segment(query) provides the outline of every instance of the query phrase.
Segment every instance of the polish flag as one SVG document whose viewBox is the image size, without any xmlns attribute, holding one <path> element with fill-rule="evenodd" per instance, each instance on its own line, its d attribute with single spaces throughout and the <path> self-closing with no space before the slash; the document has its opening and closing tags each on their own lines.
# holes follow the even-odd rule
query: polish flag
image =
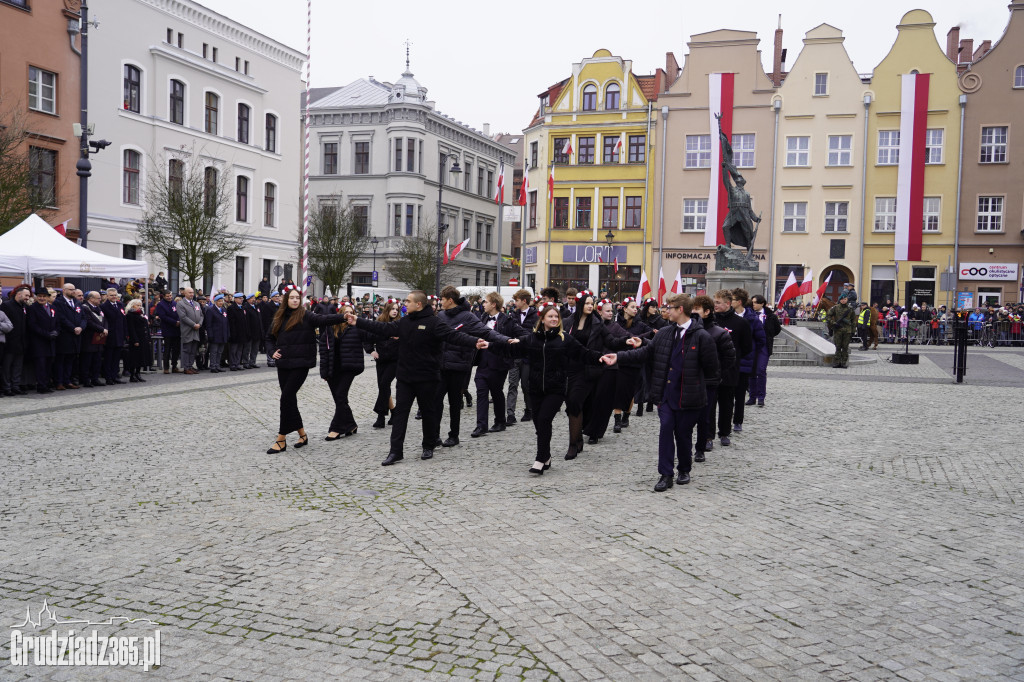
<svg viewBox="0 0 1024 682">
<path fill-rule="evenodd" d="M 923 223 L 923 212 L 926 142 L 930 74 L 901 74 L 900 138 L 897 189 L 897 207 L 895 229 L 895 261 L 922 261 Z"/>
<path fill-rule="evenodd" d="M 528 176 L 529 166 L 528 161 L 524 160 L 524 168 L 523 179 L 521 185 L 520 193 L 518 202 L 520 206 L 526 207 L 527 203 L 527 199 L 529 187 Z"/>
<path fill-rule="evenodd" d="M 785 302 L 798 296 L 800 292 L 800 287 L 796 279 L 794 270 L 791 270 L 787 279 L 786 284 L 781 294 L 776 307 L 780 306 Z"/>
<path fill-rule="evenodd" d="M 664 297 L 667 292 L 663 269 L 659 267 L 659 280 L 658 297 L 658 301 L 659 305 L 662 305 Z"/>
<path fill-rule="evenodd" d="M 467 239 L 453 249 L 452 250 L 449 259 L 450 262 L 455 260 L 455 259 L 459 253 L 466 248 L 470 240 L 471 239 Z"/>
<path fill-rule="evenodd" d="M 66 236 L 68 227 L 71 220 L 69 219 L 53 227 L 57 232 L 63 236 Z"/>
<path fill-rule="evenodd" d="M 571 137 L 566 139 L 566 142 L 561 151 L 562 156 L 569 156 L 571 162 L 571 156 L 573 152 L 573 148 L 571 142 Z"/>
<path fill-rule="evenodd" d="M 552 164 L 550 174 L 548 180 L 548 200 L 549 202 L 553 201 L 554 178 L 555 168 L 554 164 Z"/>
<path fill-rule="evenodd" d="M 643 269 L 641 273 L 641 278 L 638 289 L 637 300 L 642 301 L 650 296 L 652 290 L 645 271 Z"/>
<path fill-rule="evenodd" d="M 671 287 L 671 293 L 676 294 L 681 293 L 683 289 L 682 280 L 681 274 L 682 266 L 680 265 L 677 275 Z"/>
<path fill-rule="evenodd" d="M 728 212 L 728 195 L 722 179 L 721 160 L 722 162 L 721 147 L 718 131 L 719 121 L 716 120 L 716 114 L 721 114 L 721 130 L 732 141 L 734 89 L 734 73 L 710 73 L 709 78 L 709 112 L 711 147 L 710 183 L 708 207 L 704 241 L 704 246 L 712 247 L 725 244 L 724 234 L 722 230 L 722 224 Z"/>
<path fill-rule="evenodd" d="M 449 260 L 449 240 L 446 240 L 444 247 L 443 257 L 442 260 L 442 264 L 448 264 Z"/>
<path fill-rule="evenodd" d="M 616 256 L 613 261 L 613 266 L 615 274 L 616 273 L 618 273 L 619 267 L 617 256 Z"/>
<path fill-rule="evenodd" d="M 799 295 L 811 294 L 814 291 L 813 286 L 813 281 L 812 270 L 808 268 L 799 287 Z"/>
<path fill-rule="evenodd" d="M 621 155 L 621 152 L 623 148 L 623 140 L 621 136 L 620 134 L 620 136 L 615 147 L 616 154 L 620 154 Z M 621 156 L 620 157 L 621 160 Z"/>
<path fill-rule="evenodd" d="M 496 204 L 503 205 L 504 197 L 505 169 L 503 160 L 500 163 L 495 200 Z"/>
<path fill-rule="evenodd" d="M 827 288 L 830 282 L 830 280 L 833 272 L 829 272 L 825 280 L 815 293 L 812 303 L 813 307 L 817 307 Z"/>
</svg>

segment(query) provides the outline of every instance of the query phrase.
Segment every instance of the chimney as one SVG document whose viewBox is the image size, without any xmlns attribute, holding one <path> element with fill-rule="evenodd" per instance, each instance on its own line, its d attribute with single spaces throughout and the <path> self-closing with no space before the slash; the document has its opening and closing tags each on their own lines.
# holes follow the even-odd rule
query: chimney
<svg viewBox="0 0 1024 682">
<path fill-rule="evenodd" d="M 666 52 L 666 60 L 665 73 L 666 71 L 665 92 L 676 81 L 680 73 L 680 68 L 678 62 L 675 57 L 673 52 Z"/>
<path fill-rule="evenodd" d="M 992 45 L 991 40 L 984 40 L 974 54 L 972 58 L 972 62 L 976 61 L 982 57 L 991 50 Z"/>
<path fill-rule="evenodd" d="M 959 64 L 958 52 L 960 37 L 960 26 L 954 26 L 947 32 L 947 38 L 946 55 L 954 64 Z"/>
<path fill-rule="evenodd" d="M 783 65 L 784 53 L 782 46 L 783 32 L 781 25 L 781 15 L 780 13 L 778 27 L 775 32 L 774 43 L 772 81 L 777 88 L 782 84 Z"/>
<path fill-rule="evenodd" d="M 483 132 L 484 136 L 489 137 L 487 138 L 491 137 L 490 127 L 490 123 L 483 123 Z"/>
<path fill-rule="evenodd" d="M 971 58 L 973 54 L 973 39 L 964 39 L 960 41 L 959 58 L 959 63 L 964 64 L 968 64 L 971 62 Z"/>
</svg>

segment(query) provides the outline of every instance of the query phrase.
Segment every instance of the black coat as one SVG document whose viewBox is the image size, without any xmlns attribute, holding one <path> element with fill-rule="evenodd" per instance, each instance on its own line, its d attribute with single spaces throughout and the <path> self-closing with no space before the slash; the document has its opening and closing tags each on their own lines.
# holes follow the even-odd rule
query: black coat
<svg viewBox="0 0 1024 682">
<path fill-rule="evenodd" d="M 73 297 L 69 304 L 63 295 L 58 295 L 51 306 L 54 310 L 58 331 L 58 336 L 55 343 L 55 351 L 59 354 L 69 354 L 76 353 L 80 350 L 81 334 L 75 334 L 74 329 L 82 327 L 81 312 L 81 305 Z"/>
<path fill-rule="evenodd" d="M 781 332 L 781 324 L 775 312 L 766 305 L 763 309 L 765 316 L 763 324 L 766 340 L 767 351 L 769 356 L 773 353 L 774 341 L 775 337 Z"/>
<path fill-rule="evenodd" d="M 597 313 L 592 313 L 582 329 L 577 329 L 577 321 L 575 315 L 563 321 L 563 329 L 581 344 L 599 354 L 626 349 L 626 335 L 611 337 L 609 333 L 609 327 L 604 324 Z M 569 372 L 576 372 L 582 370 L 583 366 L 582 362 L 570 360 Z"/>
<path fill-rule="evenodd" d="M 652 338 L 655 330 L 640 318 L 639 314 L 633 318 L 632 324 L 628 326 L 625 318 L 621 315 L 617 318 L 616 322 L 630 337 L 634 336 L 644 338 Z"/>
<path fill-rule="evenodd" d="M 465 347 L 474 347 L 478 339 L 454 330 L 442 322 L 429 310 L 421 310 L 407 315 L 396 322 L 382 323 L 360 318 L 356 321 L 358 328 L 367 330 L 381 336 L 399 338 L 397 375 L 400 381 L 414 382 L 440 381 L 441 358 L 444 342 Z"/>
<path fill-rule="evenodd" d="M 671 407 L 681 409 L 701 409 L 707 404 L 706 381 L 719 378 L 718 354 L 714 341 L 698 317 L 692 317 L 690 325 L 682 337 L 682 384 L 677 395 L 673 387 L 670 393 L 666 391 L 672 351 L 675 341 L 675 333 L 671 326 L 656 334 L 652 343 L 646 344 L 641 348 L 618 353 L 618 361 L 627 366 L 649 363 L 652 367 L 650 396 L 660 404 L 667 394 L 671 395 Z"/>
<path fill-rule="evenodd" d="M 719 361 L 719 377 L 714 380 L 708 379 L 707 383 L 711 386 L 721 385 L 728 386 L 737 386 L 739 377 L 739 373 L 735 347 L 729 332 L 716 324 L 712 313 L 706 320 L 702 319 L 703 326 L 715 342 Z"/>
<path fill-rule="evenodd" d="M 208 343 L 225 344 L 229 342 L 229 326 L 226 308 L 218 308 L 215 304 L 211 304 L 204 309 L 203 325 L 207 334 L 207 339 Z"/>
<path fill-rule="evenodd" d="M 528 332 L 533 332 L 538 321 L 538 314 L 536 310 L 532 305 L 526 310 L 525 319 L 523 314 L 516 308 L 510 315 L 513 320 L 520 324 L 521 327 Z"/>
<path fill-rule="evenodd" d="M 512 366 L 513 358 L 502 349 L 489 349 L 482 352 L 479 365 L 481 370 L 487 370 L 508 371 Z M 510 338 L 517 338 L 521 341 L 533 333 L 525 331 L 514 318 L 500 311 L 496 319 L 494 329 L 497 333 Z M 481 318 L 482 325 L 487 326 L 490 318 L 485 312 Z"/>
<path fill-rule="evenodd" d="M 34 303 L 28 307 L 27 321 L 28 337 L 28 347 L 33 357 L 53 357 L 55 353 L 55 340 L 57 336 L 57 327 L 56 314 L 52 307 L 47 311 L 46 306 L 38 303 Z M 41 381 L 45 383 L 45 378 Z"/>
<path fill-rule="evenodd" d="M 737 372 L 745 370 L 741 367 L 743 358 L 748 358 L 748 367 L 754 352 L 754 342 L 750 326 L 746 319 L 733 311 L 733 309 L 722 313 L 714 312 L 715 324 L 729 331 L 733 341 L 737 359 Z"/>
<path fill-rule="evenodd" d="M 7 353 L 22 354 L 26 351 L 27 319 L 27 307 L 11 299 L 4 301 L 0 307 L 11 321 L 13 325 L 12 331 L 7 333 L 5 348 Z"/>
<path fill-rule="evenodd" d="M 257 341 L 263 337 L 263 332 L 264 328 L 259 311 L 255 306 L 246 303 L 243 307 L 245 309 L 248 327 L 248 339 L 250 342 Z"/>
<path fill-rule="evenodd" d="M 368 333 L 352 327 L 348 327 L 336 338 L 333 326 L 321 330 L 318 341 L 320 358 L 320 376 L 326 380 L 338 377 L 342 372 L 358 375 L 364 371 L 364 350 L 363 345 Z"/>
<path fill-rule="evenodd" d="M 462 298 L 455 307 L 440 311 L 437 316 L 439 321 L 451 328 L 465 334 L 491 341 L 507 341 L 508 337 L 491 330 L 482 323 L 477 315 L 472 312 L 468 303 Z M 476 348 L 467 348 L 462 345 L 444 343 L 441 370 L 452 372 L 468 372 L 472 370 L 476 353 Z"/>
<path fill-rule="evenodd" d="M 281 304 L 275 304 L 270 301 L 259 303 L 257 306 L 260 312 L 260 318 L 262 325 L 262 335 L 265 337 L 268 330 L 277 311 Z"/>
<path fill-rule="evenodd" d="M 246 309 L 242 306 L 233 303 L 227 307 L 227 316 L 229 327 L 229 343 L 245 343 L 249 342 L 249 326 Z"/>
<path fill-rule="evenodd" d="M 107 329 L 107 324 L 105 319 L 101 314 L 99 306 L 94 308 L 86 302 L 82 306 L 82 318 L 83 322 L 82 343 L 82 350 L 89 353 L 98 352 L 103 349 L 105 344 L 93 344 L 92 340 L 95 334 L 100 334 Z"/>
<path fill-rule="evenodd" d="M 529 362 L 530 389 L 531 393 L 566 395 L 568 388 L 569 367 L 587 364 L 600 365 L 601 353 L 581 345 L 572 335 L 556 330 L 548 331 L 543 329 L 528 334 L 513 351 L 517 355 L 524 355 Z"/>
<path fill-rule="evenodd" d="M 276 351 L 281 350 L 281 357 L 275 361 L 276 367 L 288 369 L 290 368 L 315 367 L 318 347 L 315 329 L 345 322 L 344 315 L 339 314 L 329 315 L 319 315 L 313 312 L 305 311 L 302 320 L 292 328 L 285 330 L 287 318 L 276 336 L 271 329 L 266 338 L 267 354 L 270 358 Z"/>
<path fill-rule="evenodd" d="M 138 369 L 152 365 L 152 352 L 148 319 L 140 312 L 131 312 L 126 315 L 126 321 L 128 344 L 128 352 L 132 367 Z"/>
<path fill-rule="evenodd" d="M 398 358 L 398 339 L 394 338 L 382 338 L 374 337 L 377 339 L 364 342 L 364 349 L 366 353 L 378 352 L 378 356 L 377 360 L 378 364 L 383 364 L 391 362 L 397 362 Z"/>
<path fill-rule="evenodd" d="M 103 315 L 107 323 L 109 332 L 106 345 L 118 348 L 124 347 L 127 339 L 126 334 L 126 325 L 124 309 L 123 305 L 119 302 L 113 303 L 108 300 L 101 303 L 100 307 Z"/>
</svg>

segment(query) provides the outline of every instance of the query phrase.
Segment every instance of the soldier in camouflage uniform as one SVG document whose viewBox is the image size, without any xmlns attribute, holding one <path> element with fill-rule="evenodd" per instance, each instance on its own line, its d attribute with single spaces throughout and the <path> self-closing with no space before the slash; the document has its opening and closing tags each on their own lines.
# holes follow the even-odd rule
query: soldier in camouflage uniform
<svg viewBox="0 0 1024 682">
<path fill-rule="evenodd" d="M 827 319 L 833 330 L 832 340 L 835 346 L 835 351 L 833 361 L 833 368 L 848 368 L 849 348 L 851 340 L 857 311 L 849 303 L 849 296 L 845 292 L 840 296 L 839 303 L 828 311 Z"/>
</svg>

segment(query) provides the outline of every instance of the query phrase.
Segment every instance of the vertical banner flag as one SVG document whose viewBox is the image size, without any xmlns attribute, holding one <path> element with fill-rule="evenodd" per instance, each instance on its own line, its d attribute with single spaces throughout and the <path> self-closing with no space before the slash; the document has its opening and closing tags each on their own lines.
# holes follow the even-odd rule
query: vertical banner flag
<svg viewBox="0 0 1024 682">
<path fill-rule="evenodd" d="M 667 292 L 663 269 L 659 267 L 658 303 L 660 307 L 663 303 L 664 297 Z"/>
<path fill-rule="evenodd" d="M 524 170 L 518 202 L 519 205 L 525 207 L 527 204 L 527 196 L 529 188 L 528 176 L 529 168 L 528 161 L 524 159 Z"/>
<path fill-rule="evenodd" d="M 503 159 L 500 163 L 495 200 L 496 204 L 502 205 L 504 201 L 504 194 L 505 172 L 504 162 Z"/>
<path fill-rule="evenodd" d="M 569 163 L 571 163 L 571 157 L 573 153 L 573 149 L 570 136 L 570 138 L 566 138 L 566 142 L 561 151 L 561 155 L 569 157 Z"/>
<path fill-rule="evenodd" d="M 676 277 L 672 285 L 671 291 L 675 294 L 683 292 L 682 275 L 682 264 L 680 264 Z"/>
<path fill-rule="evenodd" d="M 615 153 L 618 158 L 617 160 L 621 163 L 623 160 L 621 153 L 623 148 L 623 139 L 621 134 L 616 144 L 615 149 Z"/>
<path fill-rule="evenodd" d="M 548 199 L 549 203 L 553 201 L 554 177 L 555 167 L 552 163 L 550 174 L 548 180 Z"/>
<path fill-rule="evenodd" d="M 449 261 L 450 240 L 446 240 L 443 253 L 442 264 L 447 265 Z"/>
<path fill-rule="evenodd" d="M 734 91 L 734 73 L 710 73 L 709 78 L 709 113 L 711 146 L 710 183 L 704 246 L 715 246 L 725 244 L 722 224 L 728 212 L 728 197 L 722 178 L 721 159 L 721 146 L 718 132 L 719 122 L 715 116 L 721 114 L 721 129 L 731 141 L 732 137 Z"/>
<path fill-rule="evenodd" d="M 894 260 L 922 261 L 924 183 L 928 104 L 930 79 L 930 74 L 911 74 L 901 74 L 902 83 L 901 90 L 900 131 L 895 234 L 895 249 Z"/>
</svg>

